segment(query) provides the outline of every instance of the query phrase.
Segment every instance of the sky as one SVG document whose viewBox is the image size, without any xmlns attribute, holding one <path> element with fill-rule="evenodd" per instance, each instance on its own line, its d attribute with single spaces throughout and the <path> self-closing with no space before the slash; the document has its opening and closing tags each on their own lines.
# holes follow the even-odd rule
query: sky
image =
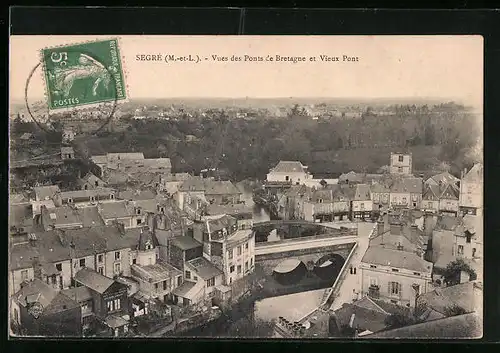
<svg viewBox="0 0 500 353">
<path fill-rule="evenodd" d="M 186 98 L 205 97 L 234 98 L 311 97 L 346 98 L 403 98 L 412 97 L 452 99 L 482 108 L 483 94 L 483 38 L 479 36 L 10 36 L 10 100 L 24 100 L 27 77 L 40 60 L 39 52 L 43 48 L 118 37 L 129 98 Z M 295 56 L 306 57 L 306 61 L 298 63 L 270 61 L 214 61 L 211 55 L 230 56 Z M 200 63 L 153 61 L 137 61 L 135 56 L 140 54 L 187 55 L 198 56 L 202 59 Z M 30 82 L 28 93 L 34 99 L 43 98 L 45 90 L 40 67 Z M 321 62 L 319 55 L 338 56 L 340 61 Z M 343 56 L 357 57 L 358 61 L 342 62 Z M 310 61 L 309 57 L 316 57 L 316 61 Z"/>
</svg>

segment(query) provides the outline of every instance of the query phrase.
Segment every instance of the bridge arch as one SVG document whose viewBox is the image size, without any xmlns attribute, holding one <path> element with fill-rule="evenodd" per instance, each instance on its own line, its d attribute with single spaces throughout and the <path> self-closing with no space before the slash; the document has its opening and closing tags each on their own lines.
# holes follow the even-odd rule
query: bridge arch
<svg viewBox="0 0 500 353">
<path fill-rule="evenodd" d="M 314 265 L 313 271 L 315 275 L 324 280 L 335 279 L 338 275 L 342 267 L 346 261 L 344 257 L 339 254 L 331 253 L 332 254 L 327 254 L 318 259 Z"/>
<path fill-rule="evenodd" d="M 298 259 L 294 258 L 288 258 L 278 264 L 273 270 L 272 277 L 280 284 L 285 285 L 289 285 L 298 283 L 306 274 L 308 270 L 304 262 Z"/>
</svg>

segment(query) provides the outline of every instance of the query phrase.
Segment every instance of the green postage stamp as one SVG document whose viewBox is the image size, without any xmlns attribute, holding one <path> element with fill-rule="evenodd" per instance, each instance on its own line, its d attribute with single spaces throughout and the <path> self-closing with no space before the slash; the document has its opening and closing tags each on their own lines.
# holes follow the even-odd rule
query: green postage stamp
<svg viewBox="0 0 500 353">
<path fill-rule="evenodd" d="M 104 40 L 42 49 L 42 61 L 49 108 L 53 110 L 58 109 L 75 107 L 100 103 L 117 101 L 126 99 L 126 89 L 120 53 L 117 39 Z"/>
</svg>

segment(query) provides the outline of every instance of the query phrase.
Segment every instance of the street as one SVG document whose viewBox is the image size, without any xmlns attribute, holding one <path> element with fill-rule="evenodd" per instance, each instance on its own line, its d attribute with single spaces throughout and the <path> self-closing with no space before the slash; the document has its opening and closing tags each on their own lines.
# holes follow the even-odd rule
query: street
<svg viewBox="0 0 500 353">
<path fill-rule="evenodd" d="M 358 268 L 363 256 L 367 249 L 369 244 L 369 238 L 376 227 L 376 223 L 366 222 L 358 222 L 358 245 L 350 260 L 350 263 L 346 269 L 347 273 L 343 281 L 338 285 L 340 286 L 337 294 L 331 307 L 332 311 L 340 308 L 345 303 L 351 303 L 355 295 L 353 288 L 357 292 L 359 292 L 361 288 L 361 275 Z M 349 269 L 350 267 L 357 268 L 356 274 L 351 274 Z"/>
</svg>

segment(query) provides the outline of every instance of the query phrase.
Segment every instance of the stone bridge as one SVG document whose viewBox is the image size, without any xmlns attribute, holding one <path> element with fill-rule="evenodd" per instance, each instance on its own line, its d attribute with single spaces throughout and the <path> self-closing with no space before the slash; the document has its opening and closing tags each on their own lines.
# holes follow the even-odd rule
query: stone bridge
<svg viewBox="0 0 500 353">
<path fill-rule="evenodd" d="M 286 239 L 305 237 L 324 234 L 332 234 L 341 235 L 356 234 L 353 230 L 346 228 L 340 227 L 336 229 L 324 224 L 300 220 L 271 220 L 269 221 L 254 223 L 253 228 L 256 234 L 256 242 L 266 242 L 270 234 L 273 230 L 276 230 L 279 237 Z"/>
</svg>

